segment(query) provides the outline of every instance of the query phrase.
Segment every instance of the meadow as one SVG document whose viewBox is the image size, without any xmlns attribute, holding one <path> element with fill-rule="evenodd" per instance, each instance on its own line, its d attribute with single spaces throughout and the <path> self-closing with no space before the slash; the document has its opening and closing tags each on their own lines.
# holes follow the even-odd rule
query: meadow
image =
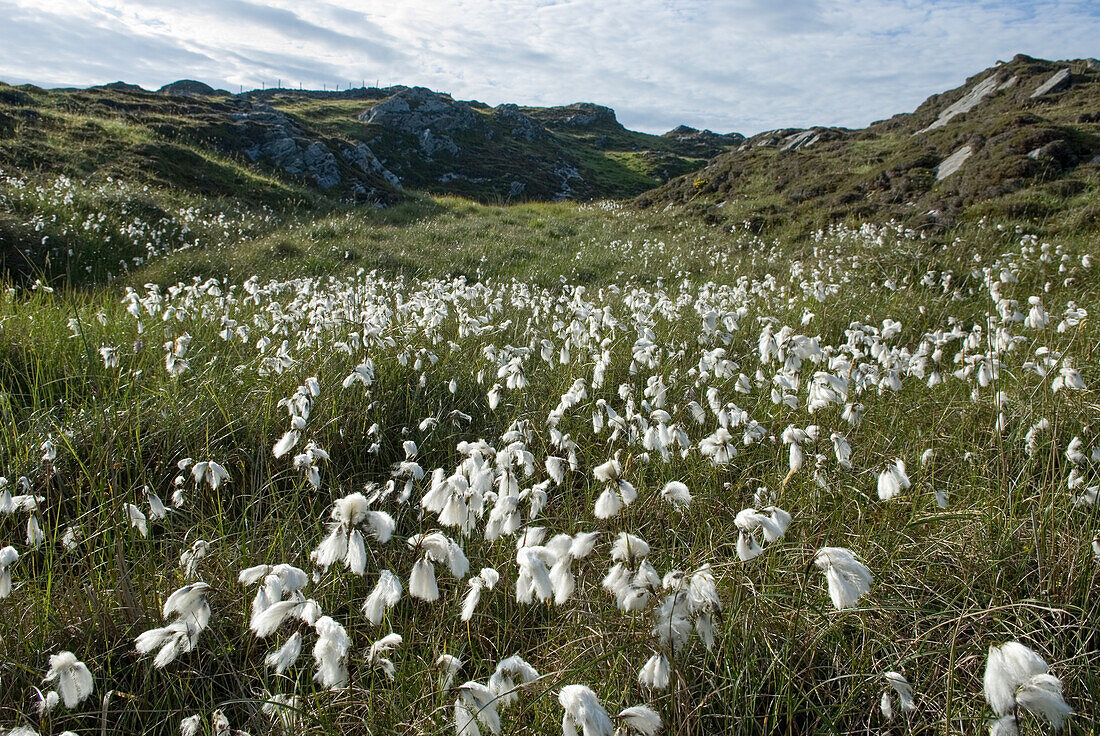
<svg viewBox="0 0 1100 736">
<path fill-rule="evenodd" d="M 1100 285 L 1095 237 L 1045 234 L 1039 224 L 975 220 L 941 236 L 888 225 L 841 225 L 780 240 L 614 203 L 486 206 L 453 199 L 420 199 L 385 210 L 334 207 L 295 213 L 120 184 L 6 176 L 0 194 L 1 223 L 31 245 L 4 254 L 12 274 L 0 295 L 0 726 L 12 733 L 263 733 L 654 734 L 983 733 L 1095 733 L 1098 724 L 1100 407 Z"/>
</svg>

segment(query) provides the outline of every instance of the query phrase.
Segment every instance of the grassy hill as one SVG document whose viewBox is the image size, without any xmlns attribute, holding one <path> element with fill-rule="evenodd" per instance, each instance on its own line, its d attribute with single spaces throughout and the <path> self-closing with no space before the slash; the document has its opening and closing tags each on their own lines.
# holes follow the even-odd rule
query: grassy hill
<svg viewBox="0 0 1100 736">
<path fill-rule="evenodd" d="M 120 83 L 85 89 L 44 90 L 31 86 L 0 86 L 0 168 L 22 172 L 45 170 L 79 177 L 112 176 L 176 187 L 205 195 L 240 193 L 250 199 L 269 202 L 324 195 L 386 205 L 401 199 L 404 189 L 496 202 L 630 197 L 694 168 L 742 138 L 684 129 L 677 135 L 655 136 L 624 129 L 609 109 L 585 104 L 562 108 L 523 108 L 460 102 L 423 88 L 354 89 L 342 92 L 270 90 L 231 95 L 194 82 L 179 82 L 154 93 Z M 379 105 L 390 112 L 385 118 L 371 114 Z M 576 111 L 599 110 L 590 121 Z"/>
<path fill-rule="evenodd" d="M 970 77 L 961 87 L 929 98 L 917 110 L 855 130 L 831 128 L 783 129 L 752 136 L 735 150 L 719 155 L 698 171 L 679 177 L 637 199 L 642 206 L 682 204 L 712 220 L 748 223 L 756 231 L 806 232 L 841 221 L 896 219 L 917 227 L 941 230 L 952 222 L 993 216 L 1043 223 L 1051 232 L 1100 228 L 1100 62 L 1086 60 L 1055 62 L 1020 56 Z M 954 154 L 961 164 L 953 173 L 947 163 Z"/>
</svg>

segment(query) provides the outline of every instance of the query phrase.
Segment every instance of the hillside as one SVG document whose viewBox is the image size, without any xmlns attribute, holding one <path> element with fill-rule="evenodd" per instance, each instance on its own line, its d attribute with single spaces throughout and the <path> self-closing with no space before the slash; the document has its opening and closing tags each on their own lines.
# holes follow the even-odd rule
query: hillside
<svg viewBox="0 0 1100 736">
<path fill-rule="evenodd" d="M 961 219 L 977 219 L 988 216 L 1044 222 L 1051 230 L 1095 229 L 1100 221 L 1097 193 L 1100 182 L 1100 63 L 1094 59 L 1052 62 L 1019 55 L 973 76 L 958 88 L 929 98 L 912 113 L 901 114 L 858 130 L 838 128 L 782 129 L 751 136 L 735 150 L 717 156 L 699 171 L 677 178 L 637 199 L 642 206 L 682 204 L 712 220 L 747 222 L 757 232 L 773 232 L 782 227 L 804 232 L 844 220 L 899 220 L 922 228 L 941 229 Z"/>
<path fill-rule="evenodd" d="M 279 202 L 290 196 L 307 199 L 318 193 L 385 205 L 401 200 L 406 189 L 495 202 L 630 197 L 702 165 L 709 158 L 744 139 L 737 135 L 722 136 L 681 127 L 662 137 L 624 129 L 611 109 L 586 103 L 557 108 L 535 108 L 463 102 L 421 87 L 366 88 L 335 92 L 276 89 L 232 95 L 192 80 L 181 80 L 152 92 L 121 82 L 85 89 L 46 89 L 0 85 L 0 169 L 19 172 L 44 171 L 82 178 L 111 176 L 173 187 L 205 195 L 233 193 L 254 201 Z"/>
</svg>

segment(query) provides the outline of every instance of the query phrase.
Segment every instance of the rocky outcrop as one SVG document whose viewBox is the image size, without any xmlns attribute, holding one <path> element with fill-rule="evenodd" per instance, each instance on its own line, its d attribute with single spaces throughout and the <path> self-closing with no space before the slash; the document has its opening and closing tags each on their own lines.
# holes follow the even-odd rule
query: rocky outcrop
<svg viewBox="0 0 1100 736">
<path fill-rule="evenodd" d="M 965 145 L 957 150 L 939 164 L 934 170 L 937 181 L 940 181 L 957 172 L 973 153 L 973 148 L 969 145 Z"/>
<path fill-rule="evenodd" d="M 370 148 L 364 142 L 359 142 L 353 147 L 345 147 L 342 152 L 345 159 L 364 172 L 373 172 L 379 174 L 392 186 L 401 189 L 401 182 L 399 178 L 385 167 Z"/>
<path fill-rule="evenodd" d="M 1056 72 L 1037 87 L 1030 97 L 1034 99 L 1059 92 L 1069 86 L 1070 82 L 1070 69 L 1067 67 Z"/>
<path fill-rule="evenodd" d="M 478 115 L 468 104 L 454 101 L 449 95 L 439 94 L 422 87 L 413 87 L 401 91 L 360 114 L 359 120 L 366 123 L 394 128 L 419 137 L 428 129 L 436 134 L 469 130 L 479 125 Z"/>
<path fill-rule="evenodd" d="M 511 128 L 511 136 L 532 143 L 547 136 L 547 131 L 532 118 L 521 112 L 517 105 L 508 103 L 497 106 L 493 111 L 493 119 Z"/>
<path fill-rule="evenodd" d="M 180 96 L 211 96 L 217 94 L 216 90 L 210 86 L 202 82 L 194 80 L 180 80 L 163 86 L 157 90 L 157 94 Z"/>
<path fill-rule="evenodd" d="M 930 125 L 917 133 L 922 133 L 942 127 L 958 115 L 968 112 L 976 107 L 985 99 L 996 92 L 1001 85 L 1002 77 L 996 74 L 991 74 L 972 88 L 958 100 L 940 113 L 939 117 Z"/>
<path fill-rule="evenodd" d="M 267 104 L 241 101 L 241 111 L 229 114 L 230 119 L 236 123 L 243 139 L 249 142 L 243 153 L 252 161 L 267 159 L 276 167 L 292 175 L 309 178 L 322 190 L 331 190 L 343 181 L 340 165 L 336 157 L 326 144 L 308 135 L 286 115 Z M 356 164 L 363 173 L 383 175 L 384 168 L 364 144 L 365 151 L 358 149 L 344 149 L 344 158 Z M 355 151 L 349 160 L 348 150 Z"/>
</svg>

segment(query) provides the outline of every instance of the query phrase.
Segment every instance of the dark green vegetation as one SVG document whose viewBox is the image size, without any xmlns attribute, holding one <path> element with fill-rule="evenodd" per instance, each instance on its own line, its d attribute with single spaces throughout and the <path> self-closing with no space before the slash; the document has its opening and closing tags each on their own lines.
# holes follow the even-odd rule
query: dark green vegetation
<svg viewBox="0 0 1100 736">
<path fill-rule="evenodd" d="M 982 71 L 959 88 L 931 97 L 913 113 L 900 114 L 860 130 L 837 129 L 779 130 L 753 136 L 736 150 L 718 156 L 700 171 L 690 173 L 638 198 L 647 207 L 679 202 L 711 219 L 733 223 L 747 222 L 757 231 L 801 233 L 840 221 L 897 219 L 922 228 L 940 230 L 954 222 L 988 217 L 1018 219 L 1057 232 L 1096 231 L 1100 226 L 1100 64 L 1095 59 L 1053 63 L 1019 55 L 1010 62 Z M 933 129 L 928 129 L 948 108 L 985 83 L 990 93 L 973 107 Z M 937 168 L 944 160 L 967 145 L 973 153 L 956 172 L 937 180 Z M 1067 79 L 1045 94 L 1033 96 L 1039 87 L 1064 69 L 1071 71 Z"/>
</svg>

